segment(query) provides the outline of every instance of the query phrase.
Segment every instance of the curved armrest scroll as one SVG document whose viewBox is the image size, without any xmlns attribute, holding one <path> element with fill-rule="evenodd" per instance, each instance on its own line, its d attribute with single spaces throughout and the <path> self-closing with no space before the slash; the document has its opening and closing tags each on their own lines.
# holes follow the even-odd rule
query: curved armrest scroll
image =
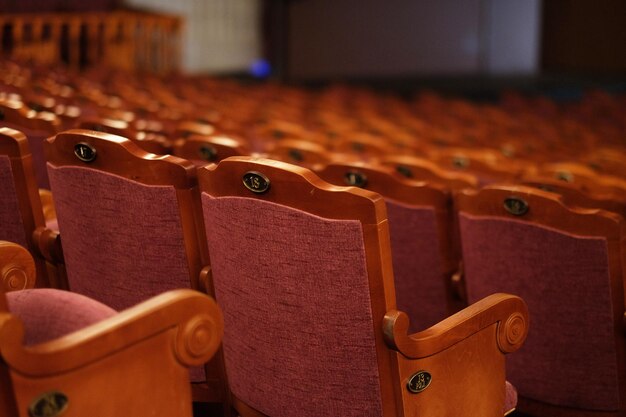
<svg viewBox="0 0 626 417">
<path fill-rule="evenodd" d="M 45 376 L 66 372 L 81 367 L 169 330 L 174 329 L 172 352 L 183 366 L 197 366 L 206 362 L 216 351 L 220 345 L 223 332 L 223 320 L 221 312 L 213 299 L 196 291 L 182 289 L 167 292 L 126 310 L 114 316 L 80 330 L 48 342 L 28 347 L 23 347 L 23 329 L 21 321 L 8 313 L 0 313 L 0 350 L 3 357 L 10 367 L 26 375 Z"/>
<path fill-rule="evenodd" d="M 393 310 L 386 314 L 383 321 L 383 330 L 386 343 L 392 349 L 396 350 L 405 356 L 414 359 L 428 357 L 444 350 L 458 342 L 497 322 L 497 341 L 499 349 L 504 353 L 510 353 L 516 350 L 523 344 L 528 332 L 529 319 L 527 305 L 521 298 L 511 295 L 499 293 L 491 295 L 479 301 L 422 332 L 408 335 L 409 321 L 408 316 L 401 311 Z"/>
<path fill-rule="evenodd" d="M 0 241 L 0 290 L 6 292 L 10 291 L 34 288 L 36 279 L 36 269 L 34 261 L 30 253 L 27 249 L 13 242 Z"/>
</svg>

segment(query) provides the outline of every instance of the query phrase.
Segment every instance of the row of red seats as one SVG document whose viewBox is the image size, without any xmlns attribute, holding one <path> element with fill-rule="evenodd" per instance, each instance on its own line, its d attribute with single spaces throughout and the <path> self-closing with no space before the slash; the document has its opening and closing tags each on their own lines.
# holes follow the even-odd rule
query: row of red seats
<svg viewBox="0 0 626 417">
<path fill-rule="evenodd" d="M 528 349 L 517 354 L 521 359 L 510 367 L 516 385 L 522 387 L 527 409 L 542 403 L 580 408 L 619 407 L 619 385 L 609 389 L 600 383 L 610 374 L 622 379 L 617 350 L 594 360 L 580 357 L 590 349 L 605 352 L 623 337 L 620 329 L 623 312 L 623 275 L 620 265 L 622 221 L 618 215 L 565 206 L 563 197 L 528 188 L 493 186 L 478 193 L 464 191 L 455 199 L 457 210 L 452 212 L 447 189 L 399 177 L 389 168 L 361 163 L 331 164 L 317 170 L 320 177 L 332 183 L 351 185 L 375 191 L 384 197 L 391 247 L 390 258 L 393 264 L 397 307 L 411 317 L 410 331 L 419 331 L 440 321 L 459 306 L 459 295 L 466 294 L 470 302 L 492 292 L 505 290 L 524 296 L 538 325 L 536 336 L 527 340 Z M 241 251 L 235 263 L 241 266 L 248 255 L 263 265 L 264 252 L 276 259 L 276 249 L 259 236 L 269 237 L 268 229 L 252 239 L 242 251 L 236 243 L 227 244 L 229 231 L 253 226 L 234 217 L 204 220 L 210 243 L 217 224 L 228 224 L 226 234 L 216 238 L 217 253 L 209 247 L 211 269 L 202 270 L 203 262 L 186 265 L 181 260 L 202 259 L 200 247 L 185 243 L 198 251 L 190 254 L 174 244 L 176 234 L 189 235 L 194 213 L 192 167 L 178 168 L 180 179 L 173 180 L 173 167 L 167 168 L 167 175 L 142 167 L 120 148 L 141 154 L 140 150 L 111 137 L 112 144 L 104 144 L 108 136 L 84 131 L 55 137 L 63 151 L 50 146 L 49 158 L 61 229 L 71 249 L 64 247 L 64 257 L 50 261 L 67 264 L 70 288 L 122 309 L 150 295 L 144 285 L 126 281 L 126 276 L 146 275 L 154 278 L 167 271 L 168 277 L 177 276 L 183 281 L 168 284 L 185 287 L 189 278 L 192 288 L 211 289 L 217 264 Z M 254 196 L 241 185 L 241 175 L 231 172 L 238 163 L 249 172 L 295 168 L 242 158 L 224 161 L 224 178 L 204 185 L 222 190 L 236 184 L 247 197 Z M 281 195 L 294 205 L 323 205 L 325 216 L 344 218 L 343 204 L 331 204 L 321 201 L 301 202 L 302 195 L 290 190 Z M 595 368 L 603 394 L 586 388 L 579 392 L 571 374 Z M 128 242 L 141 242 L 141 236 L 149 236 L 151 245 L 168 247 L 143 264 L 137 261 L 145 257 L 141 243 L 129 246 Z M 263 207 L 250 207 L 240 213 L 273 229 L 281 217 L 263 221 Z M 127 184 L 116 177 L 89 180 L 86 172 L 105 168 L 118 176 L 134 180 Z M 574 322 L 559 309 L 582 308 L 595 314 Z M 289 245 L 279 251 L 300 260 L 303 253 L 287 251 L 294 233 L 287 224 L 282 232 Z M 177 201 L 181 222 L 177 233 L 171 231 L 172 214 L 177 209 L 165 201 Z M 172 158 L 143 155 L 152 164 L 185 164 Z M 95 248 L 93 239 L 105 230 L 110 238 Z M 454 273 L 461 253 L 464 264 L 462 280 Z M 181 251 L 167 267 L 163 266 L 163 255 Z M 555 352 L 577 361 L 550 361 Z M 173 187 L 185 186 L 172 194 L 163 187 L 165 181 Z M 546 338 L 559 341 L 557 347 L 545 348 Z M 577 289 L 556 297 L 567 284 Z M 95 150 L 96 160 L 79 162 Z M 221 272 L 231 280 L 236 271 Z M 598 328 L 604 328 L 605 337 L 598 337 Z M 147 191 L 137 181 L 151 184 Z M 137 212 L 147 224 L 138 224 Z M 149 291 L 159 292 L 167 288 L 153 287 Z M 68 169 L 76 164 L 90 167 Z M 607 303 L 598 303 L 598 298 L 606 298 Z M 527 284 L 549 280 L 542 285 Z M 578 207 L 581 201 L 569 200 Z M 214 168 L 200 169 L 208 173 Z M 251 274 L 259 272 L 251 266 Z"/>
<path fill-rule="evenodd" d="M 178 80 L 179 89 L 200 104 L 201 96 L 190 91 L 189 86 L 209 86 L 230 105 L 236 103 L 242 106 L 202 116 L 187 122 L 173 118 L 166 124 L 176 140 L 180 154 L 201 164 L 237 154 L 262 154 L 307 166 L 332 183 L 365 187 L 384 196 L 389 225 L 398 306 L 415 316 L 412 330 L 421 330 L 484 293 L 511 288 L 529 302 L 532 318 L 538 313 L 541 338 L 528 338 L 528 356 L 521 355 L 513 381 L 522 392 L 524 409 L 554 414 L 559 406 L 619 413 L 624 371 L 619 358 L 623 349 L 623 274 L 615 262 L 620 256 L 621 220 L 610 214 L 600 213 L 595 217 L 579 207 L 624 213 L 623 184 L 615 170 L 611 178 L 578 153 L 598 143 L 596 135 L 576 134 L 578 126 L 554 108 L 525 110 L 530 115 L 515 123 L 498 109 L 424 96 L 413 105 L 423 111 L 399 117 L 407 108 L 403 102 L 368 93 L 337 88 L 314 100 L 308 92 L 276 86 L 261 87 L 238 99 L 239 87 L 208 80 Z M 477 203 L 461 194 L 453 200 L 449 191 L 506 180 L 559 192 L 551 195 L 518 186 L 481 191 Z M 526 135 L 564 130 L 563 137 L 552 135 L 529 153 L 535 157 L 523 160 L 513 151 L 530 141 Z M 575 375 L 592 367 L 599 368 L 597 390 L 577 391 Z M 576 306 L 593 313 L 583 322 L 571 324 L 563 306 Z M 403 282 L 403 270 L 409 270 L 412 262 L 424 278 L 430 275 L 433 281 Z M 523 137 L 516 148 L 494 138 L 515 130 Z M 552 152 L 556 157 L 576 157 L 577 164 L 551 165 L 544 158 Z M 621 150 L 609 147 L 598 152 L 619 165 Z M 589 265 L 578 264 L 569 258 L 584 258 L 576 253 L 595 254 Z M 100 118 L 93 127 L 105 131 L 116 127 Z M 592 95 L 607 108 L 619 108 L 619 103 Z M 602 311 L 592 293 L 608 300 L 609 309 Z M 545 349 L 546 337 L 559 340 L 558 349 Z M 589 350 L 605 352 L 592 360 L 581 355 Z M 55 246 L 43 245 L 49 254 L 59 254 L 58 239 Z M 434 126 L 452 126 L 448 135 L 440 135 L 442 129 L 428 130 Z M 579 291 L 573 296 L 560 290 L 570 284 Z M 581 105 L 580 114 L 593 121 L 594 114 Z M 216 111 L 218 100 L 205 100 L 206 108 Z M 490 116 L 486 126 L 479 127 L 482 111 Z M 517 223 L 533 226 L 510 234 Z M 579 332 L 588 335 L 578 341 L 568 336 Z M 550 284 L 529 288 L 528 283 L 546 281 Z M 608 378 L 619 382 L 612 387 L 602 383 Z M 526 129 L 523 123 L 537 124 L 536 131 Z M 534 372 L 525 372 L 531 362 L 537 365 Z M 243 117 L 228 113 L 244 108 Z M 614 132 L 621 125 L 610 117 Z M 559 236 L 548 236 L 553 229 L 563 232 Z M 131 93 L 121 103 L 136 100 Z M 555 354 L 569 359 L 554 362 Z M 463 271 L 457 269 L 459 259 L 463 259 Z M 144 90 L 143 104 L 151 103 Z M 559 253 L 552 246 L 569 248 Z M 404 128 L 394 130 L 392 120 Z M 550 129 L 551 118 L 560 121 Z M 136 139 L 129 131 L 117 131 Z M 598 329 L 603 328 L 604 337 L 598 337 Z M 604 241 L 608 251 L 599 250 Z M 494 218 L 503 215 L 502 224 Z M 45 239 L 56 236 L 46 232 Z M 571 363 L 583 363 L 580 369 Z M 42 115 L 30 113 L 32 119 Z M 427 180 L 420 184 L 412 180 Z"/>
</svg>

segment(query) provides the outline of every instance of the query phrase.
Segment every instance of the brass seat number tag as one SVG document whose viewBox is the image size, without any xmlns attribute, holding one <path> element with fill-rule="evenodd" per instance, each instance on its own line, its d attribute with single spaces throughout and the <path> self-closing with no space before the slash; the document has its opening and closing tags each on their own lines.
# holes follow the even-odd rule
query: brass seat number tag
<svg viewBox="0 0 626 417">
<path fill-rule="evenodd" d="M 93 146 L 89 144 L 84 142 L 79 142 L 74 147 L 74 153 L 76 157 L 80 160 L 84 162 L 92 162 L 96 157 L 96 150 Z"/>
<path fill-rule="evenodd" d="M 52 391 L 43 394 L 32 401 L 28 410 L 30 417 L 54 417 L 61 416 L 67 409 L 69 400 L 65 394 L 57 391 Z"/>
<path fill-rule="evenodd" d="M 243 179 L 243 183 L 246 188 L 252 192 L 260 194 L 264 193 L 269 190 L 270 186 L 270 180 L 264 175 L 258 172 L 251 171 L 244 174 Z"/>
<path fill-rule="evenodd" d="M 526 214 L 529 210 L 529 206 L 527 202 L 520 198 L 516 197 L 509 197 L 504 200 L 504 207 L 506 211 L 515 216 L 522 216 Z"/>
<path fill-rule="evenodd" d="M 347 185 L 353 186 L 361 188 L 365 188 L 367 184 L 367 179 L 366 175 L 361 172 L 355 171 L 348 171 L 344 176 L 344 180 Z"/>
<path fill-rule="evenodd" d="M 407 389 L 412 393 L 419 393 L 425 390 L 430 384 L 432 380 L 432 377 L 430 373 L 426 371 L 418 371 L 417 373 L 413 374 L 407 383 Z"/>
</svg>

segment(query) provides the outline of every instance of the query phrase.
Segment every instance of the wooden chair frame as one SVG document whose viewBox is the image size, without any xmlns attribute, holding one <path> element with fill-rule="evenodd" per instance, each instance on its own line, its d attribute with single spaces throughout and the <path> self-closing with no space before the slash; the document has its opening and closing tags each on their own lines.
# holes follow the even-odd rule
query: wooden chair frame
<svg viewBox="0 0 626 417">
<path fill-rule="evenodd" d="M 252 198 L 283 204 L 324 218 L 360 220 L 362 226 L 373 318 L 372 328 L 375 338 L 384 416 L 493 416 L 502 416 L 504 397 L 504 353 L 513 352 L 521 346 L 527 334 L 528 317 L 525 303 L 517 297 L 498 293 L 488 297 L 426 330 L 415 334 L 407 334 L 408 316 L 396 310 L 388 227 L 384 200 L 377 194 L 362 189 L 333 186 L 323 181 L 309 170 L 281 162 L 258 158 L 232 157 L 198 171 L 200 190 L 214 197 L 227 196 Z M 417 372 L 425 369 L 437 376 L 439 382 L 422 395 L 411 394 L 405 386 L 408 379 Z M 270 179 L 272 185 L 265 193 L 251 193 L 240 181 L 248 171 L 257 171 Z M 234 408 L 244 417 L 263 415 L 238 399 L 233 397 Z M 483 369 L 474 369 L 473 359 L 488 365 Z M 455 360 L 458 354 L 473 360 L 463 362 Z"/>
<path fill-rule="evenodd" d="M 433 151 L 430 156 L 439 166 L 455 170 L 493 179 L 493 182 L 501 182 L 507 180 L 515 180 L 521 175 L 523 170 L 521 165 L 515 161 L 507 158 L 490 149 L 443 148 L 439 150 Z"/>
<path fill-rule="evenodd" d="M 559 195 L 525 186 L 508 186 L 492 185 L 479 190 L 465 190 L 455 195 L 455 207 L 457 211 L 477 216 L 494 216 L 521 220 L 530 224 L 541 225 L 579 236 L 606 237 L 608 245 L 608 257 L 612 303 L 614 318 L 614 330 L 617 352 L 625 352 L 626 316 L 625 308 L 626 288 L 626 276 L 622 265 L 626 265 L 626 225 L 620 215 L 602 210 L 576 207 L 567 207 Z M 526 398 L 520 397 L 519 409 L 534 415 L 548 415 L 556 417 L 592 417 L 609 416 L 622 417 L 626 411 L 624 407 L 618 414 L 567 409 L 560 408 Z M 530 208 L 523 216 L 515 216 L 508 212 L 503 203 L 505 199 L 511 197 L 522 198 Z M 618 355 L 620 398 L 622 406 L 626 401 L 626 357 Z M 558 337 L 558 335 L 545 335 L 545 337 Z"/>
<path fill-rule="evenodd" d="M 192 133 L 185 138 L 177 139 L 173 146 L 173 154 L 179 157 L 192 161 L 204 161 L 206 164 L 211 163 L 216 163 L 223 159 L 232 156 L 250 155 L 251 151 L 246 144 L 235 138 L 228 135 L 215 134 L 209 135 L 200 135 Z"/>
<path fill-rule="evenodd" d="M 0 154 L 8 156 L 11 164 L 22 222 L 29 249 L 32 255 L 40 255 L 40 242 L 45 241 L 47 246 L 57 254 L 59 250 L 59 240 L 57 232 L 46 229 L 43 209 L 35 178 L 32 157 L 27 139 L 21 132 L 8 128 L 0 128 L 0 135 L 4 140 L 0 140 Z M 35 256 L 35 261 L 37 265 L 37 278 L 36 286 L 43 287 L 47 286 L 58 287 L 62 285 L 58 280 L 57 272 L 51 265 L 47 265 L 44 259 L 39 256 Z M 3 279 L 2 288 L 6 291 L 26 288 L 27 282 L 16 275 L 9 279 Z"/>
<path fill-rule="evenodd" d="M 379 161 L 382 165 L 393 166 L 398 174 L 403 177 L 423 181 L 438 183 L 442 184 L 452 190 L 478 187 L 478 179 L 473 175 L 468 173 L 445 170 L 436 164 L 424 159 L 418 157 L 402 155 L 388 155 Z"/>
<path fill-rule="evenodd" d="M 559 194 L 563 203 L 569 206 L 594 209 L 595 208 L 617 213 L 626 219 L 626 199 L 619 196 L 608 193 L 594 193 L 579 184 L 562 181 L 551 177 L 534 176 L 530 175 L 525 177 L 520 180 L 520 185 L 525 185 L 534 187 L 549 192 Z"/>
<path fill-rule="evenodd" d="M 268 155 L 268 158 L 275 159 L 297 165 L 312 169 L 329 162 L 333 159 L 334 154 L 329 151 L 321 144 L 305 140 L 293 139 L 285 139 L 277 142 Z"/>
<path fill-rule="evenodd" d="M 579 184 L 586 190 L 590 192 L 611 193 L 618 195 L 623 195 L 626 190 L 626 180 L 621 178 L 608 175 L 600 174 L 585 165 L 571 162 L 572 163 L 560 163 L 546 164 L 538 168 L 538 175 L 550 175 L 557 179 L 564 181 Z"/>
<path fill-rule="evenodd" d="M 47 140 L 45 147 L 48 163 L 56 167 L 65 166 L 86 166 L 148 185 L 164 185 L 173 186 L 176 190 L 184 242 L 190 276 L 190 288 L 212 294 L 201 277 L 201 271 L 208 263 L 208 255 L 203 230 L 203 222 L 197 185 L 196 168 L 188 161 L 169 155 L 157 155 L 146 152 L 138 147 L 131 141 L 122 137 L 95 131 L 76 129 L 61 133 Z M 221 367 L 218 353 L 214 363 L 207 364 L 207 382 L 216 386 L 209 387 L 205 384 L 193 384 L 194 398 L 200 401 L 218 401 L 223 394 L 222 379 L 220 375 L 215 381 L 209 381 L 211 375 L 219 374 Z M 97 157 L 90 163 L 81 162 L 75 155 L 75 146 L 80 143 L 85 143 L 96 149 Z M 63 263 L 63 259 L 55 256 L 51 251 L 45 249 L 41 251 L 49 255 L 50 262 Z"/>
<path fill-rule="evenodd" d="M 452 276 L 457 271 L 459 264 L 459 257 L 458 242 L 453 242 L 453 232 L 454 228 L 451 195 L 446 188 L 442 185 L 410 180 L 395 174 L 393 168 L 372 163 L 361 162 L 343 163 L 334 162 L 326 165 L 314 171 L 324 180 L 335 185 L 354 186 L 375 192 L 388 199 L 411 206 L 431 207 L 435 210 L 438 232 L 439 250 L 443 275 L 447 298 L 447 310 L 450 314 L 459 310 L 459 302 L 462 295 L 459 288 L 455 288 L 456 283 L 452 281 Z"/>
<path fill-rule="evenodd" d="M 61 122 L 53 113 L 47 112 L 38 112 L 28 108 L 25 104 L 20 101 L 0 99 L 0 126 L 8 122 L 11 126 L 25 134 L 27 137 L 33 160 L 33 166 L 39 186 L 43 188 L 47 188 L 47 173 L 43 164 L 43 137 L 34 138 L 29 135 L 30 131 L 37 131 L 45 134 L 45 137 L 54 135 L 62 129 Z"/>
<path fill-rule="evenodd" d="M 186 370 L 180 367 L 197 366 L 207 361 L 220 347 L 223 323 L 220 310 L 212 299 L 195 291 L 181 289 L 164 293 L 96 324 L 51 341 L 32 346 L 23 346 L 22 341 L 24 332 L 21 321 L 4 309 L 0 311 L 0 366 L 10 374 L 9 388 L 14 392 L 8 394 L 3 383 L 1 394 L 14 402 L 8 404 L 9 416 L 33 416 L 27 411 L 41 396 L 55 392 L 65 395 L 68 400 L 67 417 L 85 415 L 98 410 L 96 414 L 103 417 L 124 415 L 143 416 L 191 416 L 191 393 Z"/>
</svg>

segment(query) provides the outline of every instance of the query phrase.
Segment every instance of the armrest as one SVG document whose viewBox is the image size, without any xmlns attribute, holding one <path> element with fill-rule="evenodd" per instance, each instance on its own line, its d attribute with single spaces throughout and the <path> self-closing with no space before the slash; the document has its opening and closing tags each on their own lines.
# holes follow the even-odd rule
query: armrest
<svg viewBox="0 0 626 417">
<path fill-rule="evenodd" d="M 27 249 L 13 242 L 0 241 L 0 290 L 5 292 L 31 288 L 35 287 L 36 273 L 35 262 Z"/>
<path fill-rule="evenodd" d="M 61 238 L 59 232 L 43 227 L 38 227 L 33 232 L 33 241 L 36 248 L 46 261 L 56 264 L 60 264 L 64 263 L 63 251 L 61 244 Z"/>
<path fill-rule="evenodd" d="M 8 313 L 0 313 L 0 353 L 9 367 L 24 375 L 43 377 L 62 374 L 94 363 L 126 349 L 137 349 L 135 360 L 141 360 L 141 351 L 137 346 L 149 344 L 149 340 L 161 336 L 171 330 L 167 347 L 182 366 L 197 366 L 206 362 L 216 351 L 220 344 L 223 331 L 223 319 L 217 304 L 211 298 L 196 291 L 183 289 L 167 292 L 126 310 L 108 319 L 52 341 L 25 348 L 22 344 L 24 331 L 21 321 Z"/>
<path fill-rule="evenodd" d="M 521 298 L 506 294 L 494 294 L 479 301 L 422 332 L 408 335 L 409 319 L 405 313 L 395 310 L 388 312 L 383 319 L 383 330 L 386 343 L 390 348 L 399 352 L 408 358 L 417 359 L 431 356 L 444 350 L 493 324 L 497 324 L 497 341 L 498 347 L 502 353 L 514 352 L 522 345 L 527 335 L 529 321 L 527 305 Z"/>
<path fill-rule="evenodd" d="M 56 220 L 57 216 L 52 194 L 50 190 L 44 189 L 38 189 L 41 202 L 44 218 L 46 222 L 52 221 Z"/>
</svg>

